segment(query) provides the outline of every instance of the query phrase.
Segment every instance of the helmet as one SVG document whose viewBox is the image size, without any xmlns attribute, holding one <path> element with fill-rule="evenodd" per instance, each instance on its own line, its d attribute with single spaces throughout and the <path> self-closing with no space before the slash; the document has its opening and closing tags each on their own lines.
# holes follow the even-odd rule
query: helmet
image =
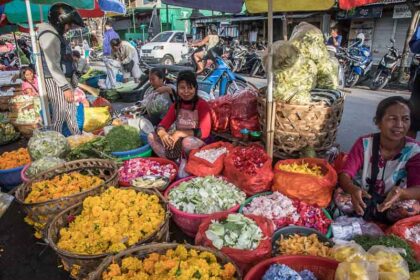
<svg viewBox="0 0 420 280">
<path fill-rule="evenodd" d="M 365 35 L 363 33 L 359 33 L 358 35 L 357 33 L 356 40 L 361 46 L 363 44 L 365 39 Z"/>
<path fill-rule="evenodd" d="M 52 5 L 49 11 L 48 18 L 49 22 L 60 34 L 64 34 L 64 26 L 67 24 L 74 24 L 79 26 L 84 27 L 83 21 L 80 15 L 75 8 L 69 5 L 62 3 L 58 3 L 53 5 Z"/>
</svg>

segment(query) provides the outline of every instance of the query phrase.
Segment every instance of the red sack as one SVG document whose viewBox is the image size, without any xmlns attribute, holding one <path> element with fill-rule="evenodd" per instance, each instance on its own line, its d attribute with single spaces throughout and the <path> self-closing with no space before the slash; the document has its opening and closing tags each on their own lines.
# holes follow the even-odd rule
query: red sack
<svg viewBox="0 0 420 280">
<path fill-rule="evenodd" d="M 397 222 L 385 232 L 388 234 L 394 234 L 407 241 L 407 242 L 411 247 L 412 248 L 416 258 L 417 262 L 420 262 L 420 244 L 405 239 L 405 233 L 406 229 L 410 228 L 419 224 L 420 224 L 420 215 L 416 215 L 408 218 L 403 219 Z"/>
<path fill-rule="evenodd" d="M 331 200 L 334 189 L 337 183 L 337 174 L 333 167 L 325 160 L 313 158 L 304 158 L 300 159 L 291 159 L 278 161 L 274 168 L 274 180 L 272 190 L 274 191 L 278 191 L 292 199 L 297 199 L 312 205 L 324 208 L 328 206 Z M 324 176 L 322 177 L 318 177 L 311 175 L 288 172 L 280 170 L 279 166 L 283 164 L 292 164 L 295 163 L 299 164 L 306 163 L 310 165 L 315 165 L 320 166 Z"/>
<path fill-rule="evenodd" d="M 274 229 L 274 225 L 272 221 L 264 217 L 252 215 L 243 215 L 255 221 L 262 231 L 263 235 L 263 239 L 260 242 L 259 246 L 254 250 L 245 250 L 223 247 L 220 251 L 230 257 L 238 266 L 244 274 L 256 264 L 263 260 L 271 257 L 272 248 L 271 239 Z M 203 221 L 199 227 L 198 232 L 195 238 L 195 244 L 207 247 L 214 248 L 212 241 L 208 239 L 205 233 L 209 227 L 213 220 L 225 220 L 230 213 L 217 213 L 212 215 L 211 215 Z"/>
<path fill-rule="evenodd" d="M 191 151 L 189 155 L 187 164 L 185 169 L 189 174 L 202 177 L 212 175 L 219 175 L 223 171 L 224 165 L 224 159 L 226 154 L 221 155 L 214 163 L 212 163 L 204 159 L 195 156 L 196 153 L 203 150 L 217 149 L 218 148 L 226 147 L 228 153 L 231 148 L 232 150 L 232 146 L 230 143 L 219 141 L 221 142 L 216 142 L 205 146 L 199 149 L 195 149 Z"/>
<path fill-rule="evenodd" d="M 227 179 L 242 190 L 249 196 L 251 196 L 257 193 L 270 190 L 271 184 L 273 179 L 272 164 L 272 160 L 266 153 L 263 147 L 259 145 L 254 144 L 245 147 L 241 146 L 236 147 L 225 157 L 224 164 L 225 166 L 223 174 Z"/>
<path fill-rule="evenodd" d="M 259 117 L 257 107 L 257 93 L 254 91 L 248 89 L 236 94 L 232 101 L 232 108 L 230 121 L 230 125 L 231 135 L 236 138 L 241 138 L 244 136 L 239 132 L 245 128 L 251 131 L 260 131 Z"/>
<path fill-rule="evenodd" d="M 231 108 L 232 98 L 229 94 L 224 96 L 208 102 L 210 108 L 212 123 L 212 128 L 214 131 L 221 132 L 225 132 L 229 130 L 229 123 L 231 115 Z"/>
</svg>

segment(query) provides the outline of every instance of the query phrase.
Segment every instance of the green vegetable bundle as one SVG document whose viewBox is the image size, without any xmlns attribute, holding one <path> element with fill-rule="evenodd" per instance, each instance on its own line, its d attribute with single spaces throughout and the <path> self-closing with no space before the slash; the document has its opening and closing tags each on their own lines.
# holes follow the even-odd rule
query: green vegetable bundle
<svg viewBox="0 0 420 280">
<path fill-rule="evenodd" d="M 61 133 L 54 131 L 41 131 L 35 133 L 33 137 L 29 140 L 28 145 L 29 154 L 33 160 L 37 160 L 48 156 L 62 158 L 67 154 L 70 149 L 69 143 L 65 137 Z"/>
<path fill-rule="evenodd" d="M 314 88 L 316 83 L 317 68 L 312 60 L 300 57 L 296 63 L 290 68 L 283 70 L 274 71 L 274 87 L 273 96 L 276 101 L 281 101 L 293 104 L 307 104 L 311 102 L 311 96 L 310 91 Z"/>
<path fill-rule="evenodd" d="M 88 142 L 83 144 L 82 144 L 73 149 L 67 156 L 67 160 L 70 161 L 82 159 L 95 158 L 110 159 L 114 159 L 111 155 L 111 151 L 109 150 L 108 143 L 104 137 L 98 137 Z"/>
<path fill-rule="evenodd" d="M 401 248 L 405 250 L 406 254 L 401 256 L 407 261 L 410 271 L 415 271 L 420 270 L 420 263 L 416 262 L 412 249 L 407 242 L 394 235 L 375 236 L 365 235 L 357 236 L 354 239 L 355 242 L 362 246 L 364 250 L 368 251 L 372 246 L 379 245 L 396 248 Z"/>
<path fill-rule="evenodd" d="M 112 152 L 120 152 L 132 150 L 138 148 L 142 145 L 139 135 L 139 130 L 131 126 L 124 125 L 122 126 L 117 126 L 111 129 L 109 133 L 105 137 L 108 145 L 108 149 Z"/>
<path fill-rule="evenodd" d="M 339 66 L 338 61 L 334 58 L 324 58 L 320 60 L 319 61 L 317 65 L 318 69 L 317 78 L 317 88 L 325 89 L 329 89 L 333 90 L 338 88 L 338 78 L 339 72 L 338 74 Z"/>
<path fill-rule="evenodd" d="M 55 157 L 51 157 L 47 156 L 47 157 L 42 158 L 31 163 L 30 166 L 26 172 L 27 173 L 25 174 L 31 178 L 33 178 L 42 172 L 55 167 L 61 164 L 65 163 L 65 160 Z"/>
<path fill-rule="evenodd" d="M 106 74 L 105 72 L 98 70 L 96 70 L 92 68 L 90 68 L 87 73 L 86 73 L 80 77 L 79 82 L 81 83 L 85 83 L 86 81 L 87 80 L 93 77 L 101 75 Z"/>
<path fill-rule="evenodd" d="M 15 139 L 19 136 L 19 134 L 11 123 L 5 123 L 0 123 L 0 145 L 2 145 L 10 142 Z"/>
</svg>

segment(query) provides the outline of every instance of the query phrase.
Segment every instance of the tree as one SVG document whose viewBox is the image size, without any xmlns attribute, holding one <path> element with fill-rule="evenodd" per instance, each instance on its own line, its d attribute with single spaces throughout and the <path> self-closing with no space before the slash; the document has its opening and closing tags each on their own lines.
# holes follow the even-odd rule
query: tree
<svg viewBox="0 0 420 280">
<path fill-rule="evenodd" d="M 406 0 L 406 4 L 407 4 L 411 12 L 412 16 L 410 25 L 407 31 L 406 38 L 402 54 L 398 76 L 398 81 L 401 82 L 403 78 L 404 74 L 404 69 L 409 53 L 409 42 L 417 26 L 419 20 L 420 12 L 420 7 L 414 5 L 413 0 Z"/>
</svg>

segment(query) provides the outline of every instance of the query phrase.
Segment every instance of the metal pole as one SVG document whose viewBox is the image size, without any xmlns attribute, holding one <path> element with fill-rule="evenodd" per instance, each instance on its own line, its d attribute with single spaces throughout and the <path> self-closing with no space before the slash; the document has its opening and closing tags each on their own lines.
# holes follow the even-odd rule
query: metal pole
<svg viewBox="0 0 420 280">
<path fill-rule="evenodd" d="M 32 15 L 31 11 L 30 0 L 25 0 L 28 21 L 30 32 L 31 41 L 33 52 L 34 57 L 35 55 L 35 62 L 36 72 L 38 76 L 37 80 L 38 84 L 40 99 L 42 113 L 42 117 L 43 121 L 46 126 L 51 123 L 50 118 L 50 114 L 48 104 L 48 99 L 46 93 L 45 80 L 42 65 L 40 50 L 36 36 L 33 23 Z"/>
<path fill-rule="evenodd" d="M 273 105 L 273 78 L 272 67 L 273 51 L 272 47 L 273 41 L 273 0 L 268 0 L 268 37 L 269 57 L 267 65 L 267 81 L 268 85 L 267 90 L 266 106 L 267 110 L 266 131 L 266 151 L 271 158 L 273 155 L 273 145 L 274 139 L 273 120 Z"/>
<path fill-rule="evenodd" d="M 287 23 L 287 19 L 286 14 L 283 15 L 282 26 L 283 39 L 285 42 L 288 38 Z"/>
<path fill-rule="evenodd" d="M 133 33 L 136 33 L 135 20 L 135 8 L 133 8 L 133 13 L 132 17 L 133 25 Z"/>
<path fill-rule="evenodd" d="M 43 18 L 43 13 L 42 6 L 41 5 L 37 5 L 39 6 L 40 16 L 40 21 L 43 22 L 44 21 Z"/>
<path fill-rule="evenodd" d="M 166 4 L 166 31 L 169 30 L 169 11 L 168 4 Z"/>
</svg>

